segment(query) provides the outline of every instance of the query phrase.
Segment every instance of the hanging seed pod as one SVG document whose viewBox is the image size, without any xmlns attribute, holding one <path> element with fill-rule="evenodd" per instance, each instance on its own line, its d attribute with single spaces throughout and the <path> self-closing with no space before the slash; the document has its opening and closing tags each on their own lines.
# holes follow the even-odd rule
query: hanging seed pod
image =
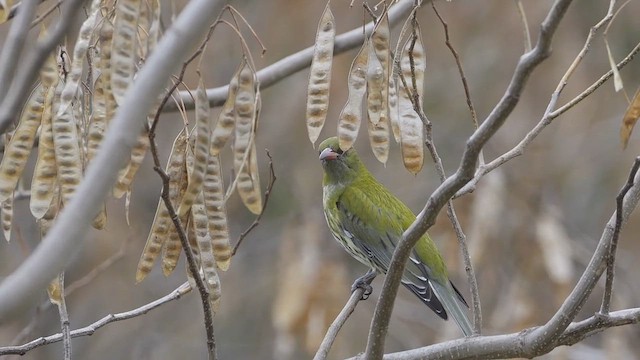
<svg viewBox="0 0 640 360">
<path fill-rule="evenodd" d="M 399 113 L 399 122 L 402 153 L 405 168 L 415 174 L 421 170 L 424 161 L 423 146 L 423 124 L 419 116 L 416 112 L 412 100 L 411 94 L 417 90 L 418 106 L 422 106 L 424 80 L 425 61 L 424 52 L 418 31 L 417 36 L 413 36 L 408 39 L 404 47 L 400 60 L 400 66 L 401 72 L 408 86 L 415 82 L 417 89 L 408 89 L 402 84 L 399 85 L 399 99 L 398 103 Z M 411 63 L 413 58 L 413 67 Z"/>
<path fill-rule="evenodd" d="M 138 264 L 136 275 L 136 282 L 141 282 L 148 274 L 151 270 L 159 254 L 161 253 L 164 243 L 168 238 L 168 234 L 175 229 L 167 209 L 162 199 L 160 198 L 156 211 L 152 225 L 145 246 Z M 166 168 L 166 172 L 169 177 L 169 193 L 170 198 L 177 198 L 180 193 L 180 188 L 186 185 L 185 150 L 186 152 L 186 133 L 184 128 L 178 135 L 174 141 Z"/>
<path fill-rule="evenodd" d="M 329 93 L 331 74 L 335 35 L 335 23 L 334 18 L 328 3 L 322 15 L 318 26 L 313 56 L 310 71 L 309 85 L 307 91 L 307 100 L 306 115 L 307 127 L 309 138 L 314 145 L 322 129 L 327 115 L 329 103 Z"/>
<path fill-rule="evenodd" d="M 250 157 L 251 146 L 255 146 L 253 141 L 253 137 L 256 112 L 256 97 L 254 71 L 247 65 L 241 72 L 239 79 L 238 91 L 235 104 L 236 120 L 234 150 L 234 169 L 237 175 L 238 192 L 245 206 L 254 214 L 260 214 L 262 207 L 261 198 L 259 194 L 259 180 L 257 174 L 251 174 L 251 155 Z"/>
<path fill-rule="evenodd" d="M 209 234 L 210 234 L 214 254 L 217 266 L 222 270 L 226 271 L 230 264 L 232 248 L 230 244 L 229 233 L 224 194 L 224 188 L 219 155 L 210 155 L 208 159 L 207 169 L 203 186 L 203 195 L 208 217 Z"/>
<path fill-rule="evenodd" d="M 118 178 L 113 191 L 114 198 L 120 198 L 129 190 L 137 172 L 139 169 L 143 161 L 149 146 L 148 128 L 144 127 L 137 140 L 136 145 L 134 145 L 129 162 L 118 174 Z"/>
<path fill-rule="evenodd" d="M 237 94 L 240 74 L 247 65 L 244 58 L 238 69 L 232 78 L 229 85 L 229 93 L 220 113 L 216 124 L 211 136 L 211 155 L 218 155 L 230 137 L 235 127 L 236 119 L 236 112 L 235 105 Z"/>
<path fill-rule="evenodd" d="M 368 64 L 369 48 L 368 42 L 365 42 L 353 61 L 349 72 L 348 83 L 349 96 L 347 102 L 341 112 L 338 123 L 338 135 L 340 147 L 344 152 L 351 148 L 357 136 L 362 118 L 362 104 L 366 89 L 367 80 L 366 82 Z"/>
<path fill-rule="evenodd" d="M 187 136 L 185 139 L 185 146 L 180 173 L 176 175 L 176 180 L 171 180 L 170 191 L 169 198 L 175 210 L 180 203 L 188 186 L 189 178 L 189 174 L 193 168 L 194 157 L 193 155 L 191 139 Z M 180 240 L 179 233 L 171 220 L 166 241 L 162 250 L 162 266 L 163 274 L 167 277 L 175 268 L 182 249 L 182 245 Z M 185 230 L 189 229 L 188 225 L 190 212 L 179 219 Z"/>
<path fill-rule="evenodd" d="M 0 163 L 0 202 L 4 202 L 11 197 L 21 176 L 33 146 L 35 137 L 37 130 L 40 125 L 44 106 L 45 90 L 40 83 L 31 94 L 27 102 L 13 136 L 6 145 L 4 154 Z"/>
<path fill-rule="evenodd" d="M 38 149 L 38 155 L 33 175 L 31 186 L 30 209 L 33 216 L 37 219 L 42 218 L 50 207 L 57 185 L 57 170 L 54 145 L 52 123 L 52 108 L 56 90 L 54 86 L 50 86 L 47 91 L 44 102 L 44 108 L 42 116 Z"/>
<path fill-rule="evenodd" d="M 140 0 L 119 0 L 116 5 L 116 13 L 113 38 L 113 52 L 111 56 L 112 73 L 111 82 L 113 94 L 117 103 L 122 103 L 126 91 L 129 85 L 133 82 L 135 71 L 136 61 L 136 51 L 137 43 L 136 38 L 141 2 Z"/>
<path fill-rule="evenodd" d="M 206 90 L 201 76 L 195 93 L 196 117 L 195 132 L 196 130 L 196 137 L 194 153 L 194 165 L 189 177 L 189 182 L 186 190 L 178 209 L 178 215 L 182 217 L 188 213 L 195 200 L 202 191 L 202 185 L 204 180 L 210 148 L 210 133 L 208 100 L 206 94 Z"/>
<path fill-rule="evenodd" d="M 57 116 L 60 117 L 66 112 L 71 112 L 72 103 L 76 98 L 78 92 L 80 81 L 83 71 L 86 54 L 89 47 L 92 34 L 97 21 L 101 0 L 92 0 L 89 17 L 83 23 L 80 28 L 79 35 L 73 50 L 73 56 L 70 71 L 67 76 L 65 85 L 60 98 L 60 104 Z"/>
<path fill-rule="evenodd" d="M 217 306 L 220 296 L 220 283 L 216 268 L 216 263 L 212 247 L 211 238 L 209 232 L 208 218 L 202 192 L 200 192 L 197 197 L 191 209 L 191 213 L 196 239 L 198 245 L 200 257 L 200 265 L 202 268 L 205 282 L 209 291 L 209 298 L 213 305 Z"/>
<path fill-rule="evenodd" d="M 389 88 L 388 92 L 389 98 L 388 97 L 389 105 L 389 119 L 391 126 L 393 135 L 396 142 L 400 143 L 399 111 L 398 107 L 398 103 L 397 84 L 392 74 L 389 79 Z"/>
<path fill-rule="evenodd" d="M 2 228 L 3 234 L 7 242 L 10 242 L 11 233 L 13 217 L 13 203 L 14 197 L 12 192 L 11 196 L 1 203 L 0 204 L 0 221 Z"/>
</svg>

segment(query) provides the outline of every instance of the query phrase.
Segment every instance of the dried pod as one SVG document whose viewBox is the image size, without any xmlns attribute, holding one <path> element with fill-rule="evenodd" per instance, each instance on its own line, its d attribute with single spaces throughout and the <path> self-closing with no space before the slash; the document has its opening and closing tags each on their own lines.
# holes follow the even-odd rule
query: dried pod
<svg viewBox="0 0 640 360">
<path fill-rule="evenodd" d="M 371 47 L 372 51 L 369 56 L 368 73 L 368 109 L 369 121 L 376 125 L 381 117 L 388 118 L 388 99 L 390 67 L 390 36 L 388 16 L 386 10 L 376 25 L 371 36 Z M 375 60 L 371 59 L 375 56 Z"/>
<path fill-rule="evenodd" d="M 218 155 L 230 137 L 235 127 L 236 119 L 236 112 L 235 105 L 237 94 L 240 74 L 247 65 L 244 58 L 238 69 L 232 78 L 229 84 L 229 90 L 227 98 L 223 106 L 214 129 L 211 136 L 211 155 Z"/>
<path fill-rule="evenodd" d="M 12 197 L 13 192 L 21 176 L 33 146 L 37 130 L 40 125 L 44 106 L 45 90 L 42 85 L 38 85 L 31 94 L 22 113 L 19 122 L 13 135 L 6 145 L 4 154 L 0 163 L 0 202 L 3 202 Z"/>
<path fill-rule="evenodd" d="M 207 96 L 202 77 L 200 77 L 199 84 L 195 94 L 196 115 L 195 134 L 194 166 L 189 176 L 189 180 L 187 188 L 178 209 L 178 215 L 182 217 L 188 213 L 193 203 L 202 191 L 202 185 L 204 180 L 210 148 L 210 138 L 209 109 Z"/>
<path fill-rule="evenodd" d="M 393 74 L 392 74 L 389 79 L 388 99 L 389 109 L 389 122 L 390 122 L 395 141 L 398 143 L 401 141 L 400 138 L 399 115 L 398 102 L 397 83 L 394 79 Z"/>
<path fill-rule="evenodd" d="M 230 244 L 229 233 L 224 194 L 224 188 L 219 155 L 209 155 L 207 168 L 203 185 L 203 195 L 209 221 L 208 226 L 217 267 L 226 272 L 230 264 L 231 254 L 232 249 Z"/>
<path fill-rule="evenodd" d="M 13 202 L 14 198 L 12 193 L 11 196 L 0 204 L 0 222 L 5 240 L 8 242 L 10 242 L 11 233 L 13 217 Z"/>
<path fill-rule="evenodd" d="M 307 98 L 306 115 L 307 127 L 309 138 L 312 144 L 315 144 L 324 124 L 327 115 L 329 104 L 329 93 L 331 74 L 335 35 L 335 23 L 334 18 L 328 3 L 322 15 L 318 26 L 313 56 L 310 71 L 309 84 L 307 90 Z"/>
<path fill-rule="evenodd" d="M 65 85 L 60 98 L 60 105 L 57 113 L 57 117 L 64 116 L 63 113 L 67 112 L 71 113 L 72 104 L 76 97 L 83 71 L 84 63 L 87 51 L 89 47 L 92 34 L 97 21 L 101 0 L 92 0 L 89 18 L 84 21 L 80 28 L 79 35 L 73 50 L 73 56 L 70 70 L 66 78 Z"/>
<path fill-rule="evenodd" d="M 55 156 L 54 142 L 52 124 L 52 109 L 56 90 L 54 85 L 47 89 L 44 101 L 44 109 L 42 114 L 38 150 L 38 154 L 31 185 L 30 209 L 33 216 L 37 219 L 42 218 L 49 208 L 57 188 L 57 168 Z"/>
<path fill-rule="evenodd" d="M 411 36 L 407 41 L 404 47 L 400 60 L 400 69 L 407 85 L 411 87 L 415 83 L 416 88 L 407 89 L 404 84 L 400 84 L 398 105 L 399 111 L 399 122 L 402 153 L 405 168 L 415 174 L 421 170 L 424 161 L 423 146 L 423 125 L 422 121 L 414 107 L 412 94 L 417 91 L 418 108 L 422 106 L 424 80 L 425 60 L 424 53 L 418 31 L 417 36 Z"/>
<path fill-rule="evenodd" d="M 137 172 L 139 169 L 149 147 L 148 129 L 145 126 L 139 136 L 136 143 L 133 148 L 129 162 L 118 174 L 118 179 L 115 185 L 113 192 L 114 197 L 120 198 L 129 190 Z"/>
<path fill-rule="evenodd" d="M 261 198 L 259 195 L 259 180 L 256 174 L 251 173 L 252 167 L 250 153 L 253 145 L 255 146 L 253 139 L 256 110 L 256 96 L 254 72 L 248 65 L 240 73 L 238 88 L 235 105 L 236 119 L 234 150 L 234 169 L 237 175 L 237 185 L 238 192 L 245 206 L 254 214 L 260 214 L 262 209 Z"/>
<path fill-rule="evenodd" d="M 204 281 L 207 286 L 209 293 L 209 299 L 216 308 L 220 297 L 220 283 L 216 268 L 216 263 L 213 251 L 209 229 L 207 213 L 202 192 L 197 195 L 196 200 L 191 208 L 191 213 L 196 240 L 198 246 L 200 258 L 200 265 L 203 271 L 204 277 Z"/>
<path fill-rule="evenodd" d="M 188 186 L 188 174 L 192 171 L 194 158 L 191 148 L 189 138 L 186 136 L 181 168 L 176 170 L 176 174 L 170 178 L 169 199 L 176 210 Z M 179 233 L 172 221 L 171 221 L 166 241 L 163 248 L 162 257 L 162 267 L 163 273 L 166 277 L 174 270 L 182 250 L 182 245 L 180 239 Z M 188 223 L 189 213 L 179 219 L 185 230 L 189 228 Z"/>
<path fill-rule="evenodd" d="M 138 264 L 136 276 L 136 282 L 142 281 L 151 270 L 159 254 L 161 253 L 164 243 L 168 238 L 168 234 L 175 229 L 167 209 L 162 199 L 160 199 L 156 210 L 156 213 L 145 246 Z M 181 186 L 186 185 L 185 150 L 186 152 L 186 133 L 183 129 L 175 139 L 173 145 L 166 168 L 166 172 L 170 180 L 169 188 L 170 198 L 178 198 Z"/>
<path fill-rule="evenodd" d="M 345 151 L 351 148 L 357 136 L 362 118 L 362 103 L 366 91 L 369 50 L 369 46 L 366 40 L 362 47 L 351 64 L 348 80 L 348 86 L 349 94 L 347 102 L 341 112 L 338 123 L 338 135 L 340 148 Z"/>
<path fill-rule="evenodd" d="M 136 39 L 140 8 L 143 1 L 139 0 L 119 0 L 116 5 L 116 12 L 111 59 L 112 73 L 111 82 L 113 94 L 117 103 L 122 103 L 126 91 L 129 85 L 133 82 L 136 64 L 136 49 L 137 43 Z"/>
</svg>

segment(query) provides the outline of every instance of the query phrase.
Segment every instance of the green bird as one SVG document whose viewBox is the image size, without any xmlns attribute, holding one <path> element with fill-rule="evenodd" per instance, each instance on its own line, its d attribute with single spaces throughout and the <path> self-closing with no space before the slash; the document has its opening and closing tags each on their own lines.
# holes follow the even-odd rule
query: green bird
<svg viewBox="0 0 640 360">
<path fill-rule="evenodd" d="M 337 137 L 330 137 L 320 144 L 320 159 L 324 170 L 323 185 L 323 203 L 326 220 L 334 238 L 345 248 L 350 255 L 371 269 L 367 274 L 358 280 L 354 286 L 367 286 L 377 272 L 386 274 L 390 264 L 393 252 L 403 233 L 417 218 L 409 208 L 373 177 L 362 162 L 354 148 L 342 152 Z M 449 279 L 446 267 L 442 257 L 433 241 L 426 233 L 416 244 L 403 274 L 402 284 L 418 297 L 441 318 L 447 320 L 450 314 L 466 337 L 472 335 L 472 326 L 462 305 L 468 308 L 465 299 Z"/>
</svg>

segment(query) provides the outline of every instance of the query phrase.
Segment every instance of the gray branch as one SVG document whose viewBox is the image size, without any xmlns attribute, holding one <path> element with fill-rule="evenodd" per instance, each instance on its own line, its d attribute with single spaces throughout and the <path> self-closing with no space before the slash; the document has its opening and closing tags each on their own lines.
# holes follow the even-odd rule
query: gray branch
<svg viewBox="0 0 640 360">
<path fill-rule="evenodd" d="M 170 293 L 160 298 L 130 311 L 114 314 L 110 314 L 95 322 L 85 327 L 74 330 L 70 332 L 70 338 L 93 335 L 96 331 L 110 323 L 129 319 L 143 315 L 156 308 L 166 303 L 179 299 L 184 295 L 191 291 L 191 287 L 187 281 Z M 24 355 L 29 351 L 38 347 L 62 341 L 64 337 L 62 333 L 59 333 L 39 338 L 22 345 L 12 346 L 0 347 L 0 355 Z"/>
<path fill-rule="evenodd" d="M 42 291 L 53 277 L 64 269 L 71 258 L 82 246 L 83 240 L 93 219 L 98 213 L 104 200 L 113 187 L 118 171 L 130 154 L 150 110 L 171 75 L 186 58 L 196 43 L 209 28 L 209 23 L 221 11 L 224 1 L 194 0 L 188 3 L 159 43 L 155 51 L 138 74 L 136 80 L 128 89 L 124 100 L 115 116 L 97 156 L 86 170 L 86 177 L 82 182 L 71 202 L 64 208 L 50 232 L 30 256 L 10 275 L 0 285 L 0 322 L 4 322 L 11 313 L 19 313 L 18 309 L 30 304 L 38 298 L 37 294 Z"/>
<path fill-rule="evenodd" d="M 272 85 L 297 72 L 310 66 L 313 53 L 314 45 L 288 56 L 257 72 L 257 76 L 262 91 Z M 355 48 L 361 45 L 365 37 L 370 35 L 374 26 L 373 22 L 369 22 L 364 29 L 364 34 L 361 26 L 340 35 L 336 36 L 334 46 L 334 55 L 342 53 Z M 402 0 L 389 9 L 389 18 L 390 26 L 393 26 L 405 18 L 408 13 L 413 9 L 414 4 L 414 0 Z M 163 111 L 168 112 L 178 111 L 177 105 L 179 103 L 189 110 L 193 110 L 195 106 L 193 96 L 187 91 L 181 91 L 179 94 L 179 101 L 175 102 L 169 102 L 164 106 Z M 207 96 L 211 107 L 221 106 L 226 99 L 228 92 L 228 84 L 217 88 L 207 89 Z"/>
<path fill-rule="evenodd" d="M 530 75 L 537 66 L 550 55 L 551 43 L 552 38 L 561 20 L 569 7 L 571 0 L 557 0 L 553 5 L 547 16 L 541 25 L 538 41 L 533 50 L 523 55 L 517 65 L 510 83 L 502 98 L 479 128 L 469 138 L 459 166 L 456 172 L 442 183 L 429 198 L 426 205 L 414 223 L 405 232 L 395 251 L 387 274 L 370 329 L 367 347 L 364 357 L 368 359 L 382 359 L 384 343 L 393 306 L 402 275 L 404 271 L 404 266 L 413 248 L 422 235 L 434 224 L 436 216 L 449 199 L 463 186 L 473 178 L 478 155 L 485 144 L 497 131 L 504 123 L 515 107 Z"/>
</svg>

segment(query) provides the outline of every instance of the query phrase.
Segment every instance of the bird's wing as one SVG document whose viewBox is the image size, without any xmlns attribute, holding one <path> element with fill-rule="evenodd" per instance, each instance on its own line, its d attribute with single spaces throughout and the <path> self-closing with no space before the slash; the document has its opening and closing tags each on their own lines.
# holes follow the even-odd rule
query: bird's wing
<svg viewBox="0 0 640 360">
<path fill-rule="evenodd" d="M 356 187 L 347 187 L 336 203 L 338 214 L 344 233 L 351 241 L 378 269 L 386 274 L 390 264 L 392 255 L 398 241 L 404 231 L 403 216 L 410 216 L 415 218 L 409 209 L 390 193 L 390 198 L 385 195 L 386 189 L 369 188 L 370 192 L 365 192 Z M 434 293 L 430 283 L 430 278 L 428 269 L 414 250 L 410 260 L 406 265 L 402 281 L 403 285 L 417 296 L 440 317 L 447 320 L 447 315 L 442 304 Z M 388 203 L 392 202 L 391 206 L 383 206 L 384 202 Z M 387 209 L 396 209 L 391 212 Z"/>
</svg>

